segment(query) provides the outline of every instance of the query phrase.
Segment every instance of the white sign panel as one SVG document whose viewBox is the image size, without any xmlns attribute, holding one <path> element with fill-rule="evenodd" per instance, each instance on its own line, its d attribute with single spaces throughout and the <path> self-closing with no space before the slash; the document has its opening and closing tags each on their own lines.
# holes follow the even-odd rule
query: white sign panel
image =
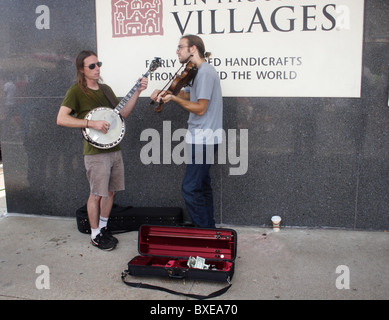
<svg viewBox="0 0 389 320">
<path fill-rule="evenodd" d="M 112 87 L 118 96 L 125 96 L 137 79 L 148 69 L 150 61 L 155 57 L 162 57 L 162 66 L 149 77 L 149 87 L 141 96 L 148 96 L 156 89 L 162 89 L 180 67 L 175 50 L 183 34 L 198 34 L 203 40 L 207 51 L 213 53 L 209 62 L 214 65 L 220 76 L 224 97 L 360 97 L 361 85 L 364 0 L 145 0 L 96 0 L 97 34 L 98 58 L 104 62 L 102 73 L 103 80 Z"/>
</svg>

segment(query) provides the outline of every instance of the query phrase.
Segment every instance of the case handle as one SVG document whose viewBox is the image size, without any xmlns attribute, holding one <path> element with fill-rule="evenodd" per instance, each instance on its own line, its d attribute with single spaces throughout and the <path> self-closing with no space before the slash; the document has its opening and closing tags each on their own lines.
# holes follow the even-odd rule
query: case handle
<svg viewBox="0 0 389 320">
<path fill-rule="evenodd" d="M 186 277 L 185 274 L 186 270 L 185 272 L 184 270 L 182 274 L 175 274 L 174 275 L 173 270 L 166 270 L 168 271 L 168 275 L 170 278 L 179 279 L 184 279 Z"/>
</svg>

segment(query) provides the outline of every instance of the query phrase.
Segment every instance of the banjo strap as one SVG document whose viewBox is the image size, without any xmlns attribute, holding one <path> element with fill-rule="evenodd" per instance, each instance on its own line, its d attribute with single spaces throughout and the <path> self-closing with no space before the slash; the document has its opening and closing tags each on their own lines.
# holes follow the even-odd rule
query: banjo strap
<svg viewBox="0 0 389 320">
<path fill-rule="evenodd" d="M 117 107 L 116 106 L 116 104 L 110 92 L 105 84 L 99 84 L 99 85 L 103 92 L 105 96 L 108 100 L 113 108 Z"/>
</svg>

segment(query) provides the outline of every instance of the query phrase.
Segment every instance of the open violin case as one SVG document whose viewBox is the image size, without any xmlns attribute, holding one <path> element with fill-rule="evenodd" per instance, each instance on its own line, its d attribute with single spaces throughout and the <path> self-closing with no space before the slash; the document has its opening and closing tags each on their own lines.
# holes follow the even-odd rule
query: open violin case
<svg viewBox="0 0 389 320">
<path fill-rule="evenodd" d="M 231 285 L 230 281 L 234 273 L 234 261 L 236 257 L 237 247 L 237 235 L 235 231 L 231 229 L 213 229 L 149 225 L 142 225 L 139 230 L 138 241 L 138 251 L 140 255 L 136 256 L 128 262 L 128 269 L 122 272 L 122 278 L 123 282 L 133 287 L 138 287 L 150 289 L 156 289 L 175 294 L 179 294 L 199 299 L 203 299 L 215 297 L 227 291 Z M 126 282 L 127 275 L 136 276 L 146 276 L 193 280 L 207 280 L 212 281 L 229 282 L 228 286 L 207 296 L 202 296 L 182 293 L 160 287 L 152 286 L 146 284 Z"/>
</svg>

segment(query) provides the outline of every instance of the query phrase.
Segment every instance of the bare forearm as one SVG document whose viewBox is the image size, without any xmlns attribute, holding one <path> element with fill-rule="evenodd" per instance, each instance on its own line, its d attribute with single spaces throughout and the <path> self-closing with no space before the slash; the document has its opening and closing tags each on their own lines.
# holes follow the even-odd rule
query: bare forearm
<svg viewBox="0 0 389 320">
<path fill-rule="evenodd" d="M 183 108 L 188 111 L 197 115 L 202 116 L 206 112 L 208 103 L 208 100 L 200 100 L 197 102 L 193 102 L 189 100 L 185 99 L 184 99 L 179 95 L 175 96 L 171 95 L 171 100 L 177 103 Z"/>
<path fill-rule="evenodd" d="M 107 133 L 109 128 L 109 123 L 103 120 L 95 121 L 84 119 L 79 119 L 74 117 L 69 113 L 71 113 L 71 109 L 65 106 L 61 106 L 59 112 L 57 116 L 57 125 L 72 128 L 92 128 L 96 130 L 102 131 L 103 133 Z"/>
<path fill-rule="evenodd" d="M 123 108 L 120 113 L 123 118 L 127 118 L 131 113 L 135 107 L 136 104 L 141 92 L 147 88 L 148 84 L 148 79 L 144 77 L 140 79 L 139 78 L 140 84 L 138 90 L 137 90 Z"/>
<path fill-rule="evenodd" d="M 131 113 L 135 107 L 136 104 L 140 94 L 140 91 L 136 91 L 138 92 L 135 92 L 128 102 L 127 102 L 123 108 L 120 113 L 122 117 L 126 119 Z"/>
</svg>

